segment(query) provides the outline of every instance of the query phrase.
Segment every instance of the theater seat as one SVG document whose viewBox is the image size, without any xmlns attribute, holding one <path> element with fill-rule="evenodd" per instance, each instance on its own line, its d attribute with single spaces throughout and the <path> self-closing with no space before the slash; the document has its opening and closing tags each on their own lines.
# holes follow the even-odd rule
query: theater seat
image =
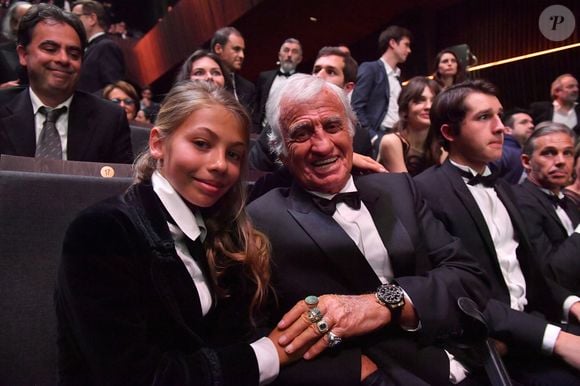
<svg viewBox="0 0 580 386">
<path fill-rule="evenodd" d="M 148 147 L 149 136 L 151 129 L 150 127 L 140 126 L 134 124 L 130 125 L 132 148 L 134 157 L 136 157 Z"/>
<path fill-rule="evenodd" d="M 102 199 L 122 192 L 132 183 L 130 178 L 105 178 L 7 171 L 0 171 L 0 385 L 56 385 L 57 364 L 56 359 L 56 320 L 53 302 L 53 295 L 56 273 L 60 256 L 62 242 L 67 226 L 80 210 Z"/>
</svg>

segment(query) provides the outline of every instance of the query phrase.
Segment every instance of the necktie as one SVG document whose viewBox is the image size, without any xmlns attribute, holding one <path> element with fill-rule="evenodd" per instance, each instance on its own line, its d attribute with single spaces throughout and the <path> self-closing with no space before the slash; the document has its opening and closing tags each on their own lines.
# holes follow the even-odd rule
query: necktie
<svg viewBox="0 0 580 386">
<path fill-rule="evenodd" d="M 360 209 L 361 205 L 360 197 L 358 192 L 349 192 L 347 193 L 340 193 L 336 195 L 330 200 L 316 196 L 312 196 L 312 199 L 315 205 L 324 213 L 328 215 L 333 215 L 336 209 L 337 203 L 342 202 L 346 204 L 350 207 L 356 210 Z"/>
<path fill-rule="evenodd" d="M 35 157 L 45 159 L 55 159 L 62 160 L 62 148 L 60 138 L 60 136 L 56 127 L 56 122 L 58 118 L 62 113 L 66 112 L 67 108 L 63 107 L 58 109 L 53 109 L 43 106 L 39 110 L 42 114 L 46 116 L 37 144 Z"/>
<path fill-rule="evenodd" d="M 287 77 L 291 76 L 291 74 L 286 72 L 284 72 L 280 70 L 278 70 L 277 75 Z"/>
<path fill-rule="evenodd" d="M 569 198 L 565 196 L 561 198 L 555 195 L 551 194 L 547 194 L 547 196 L 552 203 L 555 208 L 560 207 L 564 210 L 570 219 L 574 228 L 578 226 L 580 219 L 578 214 L 575 208 L 573 203 L 571 203 Z"/>
</svg>

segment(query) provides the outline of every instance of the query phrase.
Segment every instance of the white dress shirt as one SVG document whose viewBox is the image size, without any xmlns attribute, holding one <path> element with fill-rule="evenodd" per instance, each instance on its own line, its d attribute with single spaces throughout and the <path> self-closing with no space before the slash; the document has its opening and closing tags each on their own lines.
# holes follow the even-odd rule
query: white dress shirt
<svg viewBox="0 0 580 386">
<path fill-rule="evenodd" d="M 172 237 L 174 239 L 176 252 L 185 265 L 196 287 L 204 316 L 210 311 L 212 303 L 212 296 L 205 277 L 197 263 L 191 256 L 185 242 L 185 236 L 194 241 L 199 238 L 202 243 L 207 234 L 203 219 L 199 211 L 192 212 L 172 186 L 157 170 L 152 176 L 153 189 L 176 224 L 167 223 Z M 279 361 L 276 349 L 270 338 L 264 337 L 251 344 L 257 359 L 260 377 L 260 385 L 264 385 L 274 380 L 279 372 Z"/>
<path fill-rule="evenodd" d="M 73 97 L 72 95 L 66 100 L 54 108 L 60 108 L 66 105 L 67 110 L 59 116 L 55 124 L 60 137 L 63 159 L 67 161 L 67 147 L 68 143 L 67 139 L 68 129 L 68 121 L 70 110 L 70 105 Z M 47 116 L 39 111 L 41 107 L 45 106 L 41 100 L 34 92 L 31 87 L 29 89 L 33 111 L 34 115 L 36 144 L 38 142 L 44 123 Z M 49 106 L 46 106 L 47 107 L 53 109 Z"/>
<path fill-rule="evenodd" d="M 526 293 L 526 283 L 517 258 L 516 251 L 518 244 L 509 213 L 493 188 L 480 185 L 474 186 L 467 184 L 467 178 L 462 178 L 476 202 L 485 220 L 492 239 L 502 274 L 510 295 L 510 307 L 521 312 L 527 304 Z M 559 333 L 561 329 L 557 326 L 548 323 L 542 339 L 542 350 L 548 354 L 552 354 Z M 478 174 L 475 170 L 450 160 L 452 164 L 461 169 L 469 172 L 474 176 Z M 564 312 L 567 316 L 570 307 L 575 301 L 568 305 L 566 300 L 563 305 Z M 490 169 L 486 166 L 483 176 L 491 174 Z"/>
<path fill-rule="evenodd" d="M 393 128 L 394 124 L 399 120 L 399 112 L 398 99 L 402 89 L 400 82 L 399 83 L 400 69 L 397 67 L 393 70 L 386 61 L 381 57 L 380 59 L 384 65 L 387 76 L 389 87 L 389 101 L 386 114 L 380 127 Z"/>
<path fill-rule="evenodd" d="M 569 110 L 565 111 L 559 103 L 555 99 L 553 102 L 554 109 L 552 121 L 554 122 L 561 123 L 572 129 L 578 124 L 578 118 L 575 109 L 577 103 L 575 103 L 573 107 Z"/>
</svg>

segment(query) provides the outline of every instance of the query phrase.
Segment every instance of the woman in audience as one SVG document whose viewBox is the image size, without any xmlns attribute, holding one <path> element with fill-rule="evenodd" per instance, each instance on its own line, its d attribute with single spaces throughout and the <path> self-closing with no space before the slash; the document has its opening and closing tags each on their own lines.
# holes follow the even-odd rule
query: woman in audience
<svg viewBox="0 0 580 386">
<path fill-rule="evenodd" d="M 383 136 L 380 144 L 378 160 L 389 172 L 408 172 L 412 175 L 418 174 L 433 164 L 439 163 L 442 156 L 441 146 L 433 141 L 434 136 L 429 135 L 430 120 L 429 113 L 433 99 L 440 91 L 439 85 L 433 80 L 423 77 L 413 77 L 403 89 L 398 99 L 400 120 L 394 125 L 394 132 Z"/>
<path fill-rule="evenodd" d="M 135 88 L 127 82 L 123 81 L 118 81 L 108 85 L 103 90 L 103 97 L 119 105 L 125 110 L 127 118 L 130 122 L 134 120 L 141 122 L 147 122 L 143 112 L 139 110 L 138 103 L 139 100 Z"/>
<path fill-rule="evenodd" d="M 250 118 L 230 93 L 207 82 L 183 82 L 174 87 L 166 97 L 150 135 L 149 148 L 136 162 L 136 182 L 123 195 L 106 200 L 82 212 L 69 227 L 65 238 L 55 297 L 59 328 L 59 370 L 62 385 L 123 385 L 127 384 L 190 385 L 255 385 L 277 375 L 279 357 L 286 361 L 283 350 L 275 346 L 277 330 L 250 345 L 245 342 L 252 331 L 256 315 L 267 296 L 269 285 L 269 244 L 265 236 L 253 228 L 244 210 L 245 187 L 243 178 L 246 169 Z"/>
<path fill-rule="evenodd" d="M 457 83 L 460 83 L 466 79 L 465 71 L 453 50 L 445 49 L 436 54 L 435 63 L 434 78 L 439 85 L 443 88 L 445 88 Z"/>
<path fill-rule="evenodd" d="M 176 78 L 176 82 L 180 82 L 186 80 L 203 80 L 212 82 L 221 87 L 224 87 L 231 82 L 230 77 L 230 73 L 219 57 L 215 54 L 201 49 L 194 52 L 191 56 L 187 58 Z"/>
<path fill-rule="evenodd" d="M 580 160 L 579 162 L 580 154 L 580 144 L 578 144 L 575 149 L 574 162 L 574 182 L 563 190 L 563 193 L 574 202 L 575 205 L 580 209 Z"/>
</svg>

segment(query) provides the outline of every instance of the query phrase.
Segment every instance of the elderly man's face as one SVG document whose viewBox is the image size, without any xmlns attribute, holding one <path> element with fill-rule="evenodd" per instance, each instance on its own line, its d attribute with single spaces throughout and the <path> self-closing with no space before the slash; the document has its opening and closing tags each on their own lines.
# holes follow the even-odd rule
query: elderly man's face
<svg viewBox="0 0 580 386">
<path fill-rule="evenodd" d="M 325 193 L 337 193 L 343 188 L 349 178 L 352 167 L 352 158 L 353 154 L 352 139 L 348 131 L 348 120 L 344 107 L 339 99 L 327 90 L 316 96 L 315 100 L 290 105 L 282 103 L 281 121 L 285 144 L 288 150 L 287 155 L 282 157 L 284 163 L 299 182 L 305 189 Z"/>
</svg>

